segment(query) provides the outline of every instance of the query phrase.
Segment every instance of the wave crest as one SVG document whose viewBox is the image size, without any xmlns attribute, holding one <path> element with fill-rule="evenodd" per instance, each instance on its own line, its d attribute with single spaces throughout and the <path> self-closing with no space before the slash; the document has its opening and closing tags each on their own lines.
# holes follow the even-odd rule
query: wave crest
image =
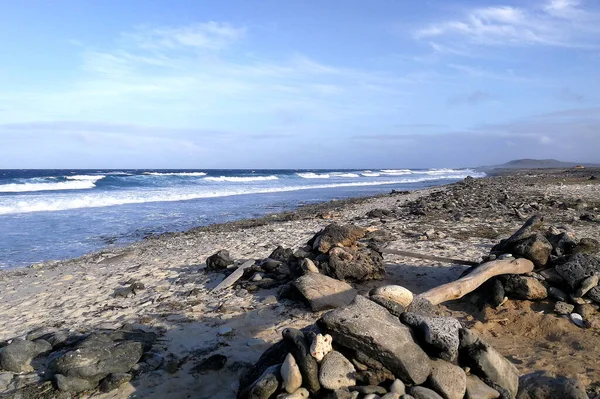
<svg viewBox="0 0 600 399">
<path fill-rule="evenodd" d="M 25 192 L 48 191 L 77 190 L 91 189 L 95 187 L 95 181 L 87 180 L 73 180 L 73 181 L 50 183 L 30 183 L 20 184 L 16 183 L 0 185 L 0 193 L 21 193 Z"/>
<path fill-rule="evenodd" d="M 278 180 L 277 176 L 272 175 L 270 176 L 253 176 L 241 177 L 233 176 L 207 177 L 203 180 L 218 182 L 246 182 L 259 181 Z"/>
<path fill-rule="evenodd" d="M 145 175 L 160 176 L 181 176 L 183 177 L 206 176 L 206 172 L 172 172 L 168 173 L 152 172 L 146 172 L 142 173 Z"/>
</svg>

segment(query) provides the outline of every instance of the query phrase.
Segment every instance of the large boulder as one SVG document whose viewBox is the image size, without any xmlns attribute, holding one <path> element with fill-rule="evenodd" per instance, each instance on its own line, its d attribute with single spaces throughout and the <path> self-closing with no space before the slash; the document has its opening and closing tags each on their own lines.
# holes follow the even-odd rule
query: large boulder
<svg viewBox="0 0 600 399">
<path fill-rule="evenodd" d="M 225 269 L 230 265 L 234 264 L 234 258 L 233 260 L 227 250 L 221 250 L 206 259 L 206 270 L 211 271 L 219 271 Z"/>
<path fill-rule="evenodd" d="M 353 288 L 349 284 L 318 273 L 308 273 L 294 281 L 293 285 L 300 293 L 314 312 L 329 309 L 333 309 L 345 306 L 351 303 L 357 295 L 357 291 Z"/>
<path fill-rule="evenodd" d="M 18 339 L 14 339 L 10 344 L 0 349 L 0 369 L 12 372 L 18 373 L 34 371 L 31 365 L 31 361 L 38 356 L 44 353 L 52 350 L 52 346 L 44 340 L 32 341 Z"/>
<path fill-rule="evenodd" d="M 587 254 L 574 254 L 565 262 L 556 266 L 555 270 L 566 282 L 572 290 L 576 290 L 586 278 L 596 274 L 600 274 L 600 257 Z"/>
<path fill-rule="evenodd" d="M 541 371 L 521 376 L 518 393 L 515 399 L 588 399 L 588 396 L 582 383 L 577 380 L 564 377 L 557 377 L 547 372 Z"/>
<path fill-rule="evenodd" d="M 378 252 L 369 248 L 363 248 L 359 250 L 352 250 L 336 247 L 329 252 L 329 257 L 328 261 L 321 265 L 324 273 L 339 280 L 346 280 L 359 282 L 367 280 L 374 280 L 383 279 L 385 275 L 385 268 L 382 255 Z"/>
<path fill-rule="evenodd" d="M 488 344 L 480 338 L 478 334 L 468 329 L 460 329 L 459 363 L 464 367 L 470 367 L 471 372 L 485 379 L 487 379 L 510 392 L 513 397 L 517 394 L 519 383 L 519 373 L 515 366 Z"/>
<path fill-rule="evenodd" d="M 548 297 L 548 292 L 545 286 L 538 280 L 533 277 L 529 277 L 518 275 L 512 275 L 507 277 L 504 284 L 504 288 L 507 295 L 512 298 L 527 300 L 541 300 Z"/>
<path fill-rule="evenodd" d="M 409 328 L 403 325 L 397 318 L 393 316 L 383 307 L 361 296 L 357 296 L 353 303 L 349 306 L 331 311 L 324 315 L 317 323 L 331 335 L 338 344 L 364 353 L 377 359 L 397 377 L 410 384 L 421 384 L 425 382 L 430 372 L 430 361 L 427 355 L 413 339 Z"/>
<path fill-rule="evenodd" d="M 456 358 L 458 354 L 459 342 L 459 330 L 463 327 L 457 319 L 450 317 L 429 317 L 410 312 L 405 312 L 401 318 L 402 322 L 412 327 L 420 342 L 429 355 L 437 357 L 447 361 L 453 362 Z"/>
<path fill-rule="evenodd" d="M 537 268 L 544 267 L 548 262 L 548 260 L 553 248 L 550 242 L 541 234 L 534 234 L 534 235 L 514 243 L 508 247 L 508 250 L 517 257 L 522 257 L 531 260 Z"/>
<path fill-rule="evenodd" d="M 336 246 L 351 247 L 355 246 L 358 240 L 364 237 L 366 230 L 353 225 L 341 225 L 333 223 L 327 226 L 313 237 L 309 242 L 312 247 L 319 252 L 324 253 L 328 253 L 330 249 Z"/>
</svg>

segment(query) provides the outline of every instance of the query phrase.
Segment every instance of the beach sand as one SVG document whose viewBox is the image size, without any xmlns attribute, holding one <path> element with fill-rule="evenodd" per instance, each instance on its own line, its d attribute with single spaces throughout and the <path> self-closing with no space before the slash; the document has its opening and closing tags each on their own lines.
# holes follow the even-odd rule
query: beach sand
<svg viewBox="0 0 600 399">
<path fill-rule="evenodd" d="M 280 339 L 284 327 L 300 328 L 314 323 L 321 315 L 296 302 L 277 299 L 277 289 L 249 292 L 232 288 L 217 295 L 209 293 L 225 276 L 204 271 L 206 258 L 221 249 L 227 249 L 235 260 L 266 258 L 278 246 L 295 249 L 303 247 L 313 235 L 330 223 L 352 224 L 388 232 L 393 238 L 386 248 L 478 261 L 502 238 L 507 237 L 524 223 L 510 207 L 499 199 L 507 192 L 509 204 L 527 204 L 520 209 L 527 215 L 543 214 L 547 225 L 569 229 L 579 238 L 587 237 L 600 240 L 600 223 L 578 220 L 582 212 L 600 213 L 600 183 L 588 179 L 595 171 L 525 171 L 481 179 L 470 189 L 453 190 L 457 185 L 307 206 L 295 211 L 259 219 L 198 228 L 185 233 L 167 234 L 139 242 L 124 248 L 112 248 L 71 260 L 35 265 L 27 268 L 0 272 L 0 341 L 22 336 L 37 327 L 52 326 L 81 332 L 97 329 L 117 329 L 126 324 L 160 334 L 159 345 L 168 366 L 142 375 L 108 394 L 96 393 L 82 397 L 108 398 L 234 398 L 239 375 L 273 343 Z M 448 312 L 481 333 L 490 344 L 510 359 L 523 374 L 533 370 L 547 370 L 578 378 L 592 391 L 600 390 L 600 330 L 581 329 L 565 318 L 553 314 L 551 302 L 509 301 L 498 309 L 482 309 L 467 299 L 447 303 Z M 457 278 L 467 267 L 384 254 L 387 271 L 386 280 L 365 282 L 356 287 L 362 294 L 379 285 L 398 284 L 418 293 Z M 216 353 L 227 356 L 227 365 L 219 371 L 199 373 L 193 369 L 203 358 Z M 146 286 L 133 297 L 115 297 L 114 292 L 132 278 L 138 280 Z M 368 219 L 365 215 L 372 209 L 394 210 L 394 216 Z M 564 207 L 546 205 L 552 201 L 564 202 Z M 543 204 L 539 210 L 531 204 Z"/>
</svg>

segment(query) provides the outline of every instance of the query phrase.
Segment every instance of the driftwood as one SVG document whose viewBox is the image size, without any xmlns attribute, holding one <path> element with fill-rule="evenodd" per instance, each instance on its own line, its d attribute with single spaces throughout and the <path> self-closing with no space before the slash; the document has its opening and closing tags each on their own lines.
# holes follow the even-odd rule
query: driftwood
<svg viewBox="0 0 600 399">
<path fill-rule="evenodd" d="M 506 274 L 522 274 L 532 272 L 534 268 L 533 262 L 523 258 L 513 259 L 496 260 L 485 263 L 477 267 L 469 274 L 454 281 L 434 288 L 418 295 L 417 297 L 426 299 L 435 305 L 448 301 L 459 299 L 476 289 L 489 279 L 496 276 Z"/>
<path fill-rule="evenodd" d="M 404 256 L 409 257 L 429 260 L 442 262 L 446 263 L 467 265 L 470 266 L 477 266 L 480 264 L 477 262 L 457 259 L 421 254 L 413 252 L 396 250 L 390 249 L 380 249 L 380 252 L 384 254 L 392 254 Z"/>
<path fill-rule="evenodd" d="M 220 291 L 231 286 L 240 279 L 243 275 L 245 270 L 255 264 L 255 260 L 248 260 L 240 266 L 231 274 L 212 290 L 211 293 L 215 293 Z"/>
</svg>

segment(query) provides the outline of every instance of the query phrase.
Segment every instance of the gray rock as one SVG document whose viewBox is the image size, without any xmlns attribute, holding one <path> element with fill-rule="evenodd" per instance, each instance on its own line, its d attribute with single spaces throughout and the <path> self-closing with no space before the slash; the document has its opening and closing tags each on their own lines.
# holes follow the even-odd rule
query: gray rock
<svg viewBox="0 0 600 399">
<path fill-rule="evenodd" d="M 553 248 L 550 242 L 541 234 L 534 234 L 534 235 L 516 242 L 510 246 L 510 252 L 518 257 L 523 257 L 532 261 L 537 268 L 544 267 L 547 263 Z"/>
<path fill-rule="evenodd" d="M 294 358 L 291 354 L 288 354 L 284 362 L 281 367 L 281 375 L 283 382 L 284 389 L 289 393 L 293 393 L 297 390 L 302 386 L 302 376 L 299 368 Z"/>
<path fill-rule="evenodd" d="M 399 399 L 400 397 L 400 395 L 393 393 L 389 392 L 391 393 L 384 394 L 386 395 L 381 396 L 381 399 Z"/>
<path fill-rule="evenodd" d="M 316 360 L 310 355 L 310 345 L 301 331 L 296 329 L 287 328 L 282 332 L 284 344 L 296 361 L 302 375 L 303 382 L 303 386 L 309 390 L 309 392 L 314 393 L 320 390 L 320 385 L 318 375 L 318 365 Z"/>
<path fill-rule="evenodd" d="M 131 381 L 132 375 L 128 373 L 115 373 L 111 374 L 102 380 L 99 387 L 100 391 L 105 393 L 118 389 L 122 385 Z"/>
<path fill-rule="evenodd" d="M 556 266 L 556 272 L 564 278 L 566 282 L 573 291 L 580 287 L 581 284 L 586 278 L 596 274 L 600 274 L 600 257 L 586 254 L 574 254 L 564 263 Z"/>
<path fill-rule="evenodd" d="M 463 399 L 466 391 L 466 375 L 463 369 L 443 360 L 438 359 L 431 362 L 432 367 L 428 382 L 431 387 L 432 388 L 445 399 Z"/>
<path fill-rule="evenodd" d="M 351 392 L 347 389 L 339 389 L 325 396 L 325 399 L 357 399 L 359 395 L 355 392 Z"/>
<path fill-rule="evenodd" d="M 467 375 L 467 381 L 466 394 L 465 399 L 496 399 L 500 397 L 500 393 L 487 385 L 477 377 L 473 375 Z"/>
<path fill-rule="evenodd" d="M 15 375 L 11 372 L 0 372 L 0 394 L 8 387 L 12 380 L 14 376 Z"/>
<path fill-rule="evenodd" d="M 126 373 L 139 361 L 143 354 L 143 345 L 141 342 L 131 341 L 115 342 L 106 337 L 91 336 L 79 344 L 76 348 L 65 353 L 59 357 L 54 361 L 53 366 L 57 373 L 61 374 L 67 377 L 74 377 L 98 382 L 110 374 L 117 373 Z"/>
<path fill-rule="evenodd" d="M 394 316 L 399 317 L 406 311 L 405 307 L 397 302 L 385 297 L 377 295 L 371 295 L 369 299 L 384 307 Z"/>
<path fill-rule="evenodd" d="M 397 379 L 391 384 L 390 388 L 390 392 L 399 395 L 403 395 L 406 393 L 406 389 L 405 385 L 401 380 Z"/>
<path fill-rule="evenodd" d="M 555 268 L 548 268 L 550 269 L 545 269 L 539 272 L 539 274 L 543 277 L 544 277 L 546 282 L 553 285 L 562 286 L 565 282 L 565 280 L 556 272 Z"/>
<path fill-rule="evenodd" d="M 416 399 L 412 396 L 407 394 L 403 395 L 399 398 L 402 399 Z"/>
<path fill-rule="evenodd" d="M 357 295 L 357 291 L 346 282 L 340 281 L 319 273 L 308 273 L 295 280 L 293 284 L 309 305 L 314 312 L 329 309 L 333 309 L 345 306 L 351 303 Z"/>
<path fill-rule="evenodd" d="M 430 389 L 420 386 L 410 387 L 409 393 L 416 399 L 444 399 L 434 391 Z"/>
<path fill-rule="evenodd" d="M 350 390 L 354 392 L 357 392 L 364 395 L 375 394 L 380 395 L 384 395 L 388 392 L 387 391 L 386 389 L 380 386 L 374 385 L 368 385 L 364 386 L 359 386 L 351 387 Z"/>
<path fill-rule="evenodd" d="M 569 299 L 569 295 L 565 293 L 565 292 L 555 287 L 549 287 L 548 290 L 548 296 L 553 299 L 558 300 L 556 301 L 567 302 Z"/>
<path fill-rule="evenodd" d="M 579 288 L 575 291 L 574 296 L 577 297 L 582 297 L 586 294 L 593 288 L 595 288 L 598 284 L 600 280 L 600 277 L 597 275 L 593 275 L 583 280 Z"/>
<path fill-rule="evenodd" d="M 519 381 L 519 374 L 515 366 L 505 358 L 492 347 L 480 338 L 478 334 L 468 329 L 460 329 L 460 349 L 459 360 L 462 367 L 470 367 L 471 372 L 481 377 L 485 378 L 509 391 L 513 397 L 517 393 Z"/>
<path fill-rule="evenodd" d="M 436 316 L 438 312 L 438 308 L 434 305 L 427 299 L 416 296 L 408 307 L 407 312 L 415 313 L 424 316 Z"/>
<path fill-rule="evenodd" d="M 322 386 L 327 389 L 334 390 L 340 389 L 344 387 L 356 386 L 355 369 L 351 362 L 340 353 L 335 351 L 333 351 L 326 355 L 321 364 L 319 372 L 319 380 Z"/>
<path fill-rule="evenodd" d="M 234 264 L 234 261 L 227 250 L 221 250 L 206 259 L 206 270 L 211 271 L 218 271 L 226 269 L 230 265 Z"/>
<path fill-rule="evenodd" d="M 65 376 L 61 374 L 57 374 L 53 377 L 55 378 L 56 385 L 60 391 L 67 392 L 81 392 L 93 389 L 98 386 L 98 381 L 96 380 L 83 379 L 81 378 L 70 376 L 72 377 Z"/>
<path fill-rule="evenodd" d="M 574 310 L 575 306 L 565 302 L 559 301 L 555 303 L 554 310 L 557 314 L 566 315 L 567 315 L 571 314 Z"/>
<path fill-rule="evenodd" d="M 402 322 L 412 327 L 414 332 L 422 343 L 425 350 L 431 355 L 451 362 L 455 360 L 458 354 L 459 340 L 459 330 L 462 326 L 457 319 L 450 317 L 431 317 L 423 316 L 410 312 L 405 312 L 401 318 Z"/>
<path fill-rule="evenodd" d="M 248 399 L 268 399 L 278 391 L 280 384 L 280 365 L 275 365 L 266 369 L 263 373 L 254 383 L 250 388 L 248 396 Z"/>
<path fill-rule="evenodd" d="M 600 287 L 594 287 L 587 293 L 586 297 L 597 303 L 600 303 Z"/>
<path fill-rule="evenodd" d="M 308 390 L 304 388 L 299 388 L 299 389 L 292 393 L 285 393 L 278 395 L 276 399 L 305 399 L 309 398 L 310 394 Z"/>
<path fill-rule="evenodd" d="M 360 282 L 368 280 L 376 280 L 383 279 L 385 275 L 385 268 L 381 254 L 369 248 L 362 248 L 358 250 L 354 250 L 338 248 L 334 248 L 329 253 L 329 260 L 321 265 L 323 273 L 340 280 L 346 280 Z"/>
<path fill-rule="evenodd" d="M 7 345 L 0 350 L 0 369 L 17 373 L 34 371 L 31 365 L 31 361 L 38 356 L 44 353 L 52 350 L 52 346 L 44 340 L 30 341 L 18 339 L 14 339 L 11 343 Z"/>
<path fill-rule="evenodd" d="M 413 384 L 422 384 L 427 378 L 430 371 L 430 363 L 427 354 L 414 342 L 409 328 L 402 324 L 383 307 L 361 296 L 357 296 L 354 302 L 349 306 L 331 311 L 324 315 L 317 323 L 333 337 L 334 341 L 341 345 L 364 353 L 369 356 L 377 358 L 382 364 L 405 382 Z"/>
<path fill-rule="evenodd" d="M 320 272 L 312 260 L 308 258 L 304 258 L 301 262 L 300 265 L 301 267 L 305 272 L 318 273 Z"/>
<path fill-rule="evenodd" d="M 595 254 L 600 252 L 600 243 L 598 240 L 590 238 L 582 238 L 573 250 L 573 253 L 590 254 Z"/>
<path fill-rule="evenodd" d="M 577 380 L 564 377 L 557 377 L 547 372 L 540 371 L 525 375 L 520 378 L 520 387 L 516 399 L 588 399 L 585 387 Z"/>
<path fill-rule="evenodd" d="M 308 243 L 310 245 L 316 250 L 322 253 L 327 253 L 332 248 L 336 246 L 350 247 L 354 246 L 359 239 L 363 238 L 366 232 L 364 229 L 353 225 L 341 225 L 333 223 L 324 228 L 321 232 L 317 233 Z"/>
<path fill-rule="evenodd" d="M 548 294 L 546 287 L 538 280 L 532 277 L 526 277 L 518 275 L 510 275 L 506 280 L 504 285 L 507 296 L 518 299 L 533 300 L 539 300 L 547 298 Z"/>
</svg>

